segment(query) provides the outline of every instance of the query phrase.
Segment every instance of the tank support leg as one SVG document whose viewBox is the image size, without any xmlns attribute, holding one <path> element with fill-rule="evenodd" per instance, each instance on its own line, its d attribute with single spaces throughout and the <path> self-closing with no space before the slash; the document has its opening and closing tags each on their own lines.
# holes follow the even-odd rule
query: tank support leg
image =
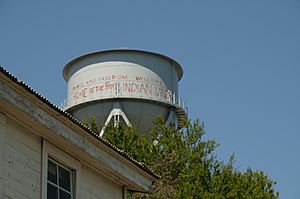
<svg viewBox="0 0 300 199">
<path fill-rule="evenodd" d="M 166 119 L 166 124 L 168 125 L 172 124 L 173 125 L 177 128 L 178 126 L 178 119 L 175 112 L 172 110 L 170 110 L 168 117 L 167 121 Z"/>
<path fill-rule="evenodd" d="M 123 110 L 121 109 L 121 105 L 117 102 L 115 102 L 111 111 L 104 125 L 104 126 L 100 132 L 99 137 L 102 137 L 104 133 L 105 129 L 113 117 L 114 127 L 117 127 L 119 125 L 120 121 L 120 115 L 123 118 L 127 126 L 131 127 L 132 126 L 125 114 Z"/>
</svg>

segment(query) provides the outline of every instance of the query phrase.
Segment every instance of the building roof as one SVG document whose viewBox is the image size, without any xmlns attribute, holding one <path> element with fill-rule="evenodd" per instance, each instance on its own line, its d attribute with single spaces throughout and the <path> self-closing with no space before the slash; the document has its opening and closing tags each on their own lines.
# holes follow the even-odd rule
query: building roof
<svg viewBox="0 0 300 199">
<path fill-rule="evenodd" d="M 101 142 L 116 152 L 124 157 L 149 174 L 155 178 L 158 179 L 160 178 L 157 174 L 153 173 L 155 172 L 143 163 L 136 160 L 122 150 L 119 149 L 106 140 L 98 136 L 98 134 L 72 116 L 72 115 L 62 109 L 51 102 L 46 98 L 40 94 L 24 82 L 18 79 L 13 75 L 7 71 L 4 67 L 0 66 L 0 73 L 4 74 L 6 76 L 14 82 L 22 87 L 29 93 L 38 99 L 49 107 L 57 112 L 69 120 L 73 123 L 78 126 L 91 135 L 100 142 Z"/>
</svg>

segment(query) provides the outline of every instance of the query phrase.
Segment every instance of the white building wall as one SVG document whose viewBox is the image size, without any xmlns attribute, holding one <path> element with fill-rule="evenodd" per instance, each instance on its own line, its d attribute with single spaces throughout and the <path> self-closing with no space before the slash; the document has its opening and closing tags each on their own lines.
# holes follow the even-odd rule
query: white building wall
<svg viewBox="0 0 300 199">
<path fill-rule="evenodd" d="M 41 138 L 26 128 L 22 126 L 15 121 L 7 117 L 0 112 L 0 199 L 36 199 L 41 198 L 42 159 L 42 149 Z M 84 164 L 81 164 L 81 180 L 79 189 L 80 198 L 91 199 L 123 199 L 123 190 L 122 186 L 101 175 Z"/>
<path fill-rule="evenodd" d="M 6 116 L 4 115 L 0 112 L 0 161 L 1 159 L 0 168 L 0 198 L 4 198 L 4 189 L 5 171 L 5 151 L 5 144 L 6 126 Z"/>
<path fill-rule="evenodd" d="M 41 139 L 37 136 L 31 132 L 14 121 L 2 115 L 1 115 L 0 119 L 2 124 L 1 131 L 2 138 L 4 138 L 1 142 L 1 148 L 4 153 L 1 158 L 1 172 L 3 176 L 2 192 L 2 198 L 17 198 L 19 199 L 40 198 L 41 172 Z"/>
<path fill-rule="evenodd" d="M 119 185 L 101 175 L 90 168 L 84 165 L 82 165 L 81 172 L 81 179 L 82 177 L 81 186 L 81 197 L 79 198 L 92 199 L 122 199 L 123 197 L 123 193 L 122 195 L 123 190 L 122 186 Z"/>
</svg>

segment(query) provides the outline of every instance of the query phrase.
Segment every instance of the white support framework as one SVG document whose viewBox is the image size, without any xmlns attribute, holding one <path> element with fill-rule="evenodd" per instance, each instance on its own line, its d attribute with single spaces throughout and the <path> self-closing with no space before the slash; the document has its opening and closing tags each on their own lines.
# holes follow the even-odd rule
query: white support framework
<svg viewBox="0 0 300 199">
<path fill-rule="evenodd" d="M 117 127 L 119 125 L 120 121 L 120 116 L 122 117 L 125 122 L 127 126 L 131 127 L 132 126 L 124 112 L 121 108 L 121 105 L 117 102 L 115 102 L 111 111 L 106 121 L 105 122 L 104 126 L 101 131 L 99 135 L 99 137 L 102 137 L 104 133 L 105 129 L 113 117 L 114 127 Z"/>
<path fill-rule="evenodd" d="M 178 120 L 176 114 L 173 110 L 170 110 L 169 114 L 168 115 L 168 119 L 167 117 L 166 124 L 170 125 L 168 124 L 172 124 L 176 127 L 178 127 Z"/>
</svg>

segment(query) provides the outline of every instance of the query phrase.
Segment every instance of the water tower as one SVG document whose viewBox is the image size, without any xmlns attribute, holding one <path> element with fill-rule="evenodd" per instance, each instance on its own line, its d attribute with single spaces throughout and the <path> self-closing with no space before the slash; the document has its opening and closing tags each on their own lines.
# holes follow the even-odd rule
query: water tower
<svg viewBox="0 0 300 199">
<path fill-rule="evenodd" d="M 169 123 L 170 121 L 180 129 L 187 116 L 187 109 L 185 104 L 178 96 L 178 82 L 182 77 L 183 71 L 180 65 L 174 60 L 166 56 L 156 53 L 141 50 L 117 49 L 89 53 L 76 58 L 68 63 L 63 70 L 63 76 L 67 83 L 67 97 L 65 106 L 65 110 L 70 113 L 80 121 L 86 121 L 93 115 L 96 119 L 96 123 L 99 125 L 103 124 L 99 137 L 103 135 L 105 126 L 112 121 L 116 126 L 122 120 L 129 126 L 135 124 L 145 133 L 149 132 L 154 118 L 160 115 Z"/>
</svg>

